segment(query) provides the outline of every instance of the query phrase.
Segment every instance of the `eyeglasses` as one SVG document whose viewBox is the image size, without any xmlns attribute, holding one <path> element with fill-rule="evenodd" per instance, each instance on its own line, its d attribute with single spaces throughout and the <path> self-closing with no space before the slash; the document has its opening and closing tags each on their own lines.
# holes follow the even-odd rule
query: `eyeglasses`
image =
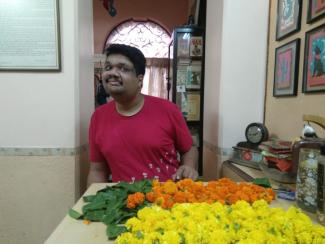
<svg viewBox="0 0 325 244">
<path fill-rule="evenodd" d="M 118 73 L 127 74 L 131 73 L 135 71 L 134 68 L 128 67 L 127 65 L 121 64 L 116 65 L 106 64 L 104 68 L 104 71 L 111 71 L 115 68 Z"/>
</svg>

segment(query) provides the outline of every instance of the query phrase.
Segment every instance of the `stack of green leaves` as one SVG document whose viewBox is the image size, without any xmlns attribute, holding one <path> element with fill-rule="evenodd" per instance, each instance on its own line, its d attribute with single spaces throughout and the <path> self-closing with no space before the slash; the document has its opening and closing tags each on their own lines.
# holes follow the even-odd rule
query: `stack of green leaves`
<svg viewBox="0 0 325 244">
<path fill-rule="evenodd" d="M 146 193 L 151 191 L 152 187 L 152 182 L 149 180 L 144 180 L 140 181 L 137 181 L 133 183 L 121 182 L 113 186 L 109 186 L 99 191 L 94 195 L 85 196 L 83 199 L 87 204 L 82 207 L 82 214 L 72 209 L 69 210 L 69 216 L 75 219 L 80 219 L 92 221 L 97 222 L 102 222 L 107 225 L 106 233 L 109 239 L 115 239 L 117 236 L 126 231 L 126 228 L 122 225 L 128 219 L 135 216 L 139 210 L 149 205 L 149 202 L 145 201 L 143 205 L 139 206 L 134 209 L 127 208 L 127 200 L 128 194 L 132 194 L 138 192 Z"/>
</svg>

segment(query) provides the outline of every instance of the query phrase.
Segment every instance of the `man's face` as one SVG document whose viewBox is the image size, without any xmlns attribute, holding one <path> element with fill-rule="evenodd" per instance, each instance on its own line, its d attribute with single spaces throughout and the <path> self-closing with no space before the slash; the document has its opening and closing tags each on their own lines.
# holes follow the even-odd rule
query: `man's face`
<svg viewBox="0 0 325 244">
<path fill-rule="evenodd" d="M 113 96 L 116 95 L 133 96 L 140 92 L 142 87 L 143 75 L 137 75 L 134 67 L 131 61 L 126 57 L 120 54 L 112 54 L 107 57 L 105 64 L 103 75 L 102 74 L 103 80 L 103 84 L 107 92 Z"/>
</svg>

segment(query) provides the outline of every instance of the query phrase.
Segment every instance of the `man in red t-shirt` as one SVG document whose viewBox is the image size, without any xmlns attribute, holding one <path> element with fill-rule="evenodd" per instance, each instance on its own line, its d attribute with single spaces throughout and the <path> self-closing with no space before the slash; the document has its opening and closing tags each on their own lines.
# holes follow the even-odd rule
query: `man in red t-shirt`
<svg viewBox="0 0 325 244">
<path fill-rule="evenodd" d="M 106 60 L 103 75 L 103 84 L 106 90 L 114 100 L 97 108 L 92 116 L 89 131 L 90 159 L 91 163 L 88 178 L 88 185 L 95 182 L 107 182 L 111 173 L 113 182 L 122 181 L 130 182 L 147 178 L 155 178 L 160 180 L 188 178 L 196 179 L 198 175 L 196 170 L 198 155 L 197 149 L 193 145 L 192 137 L 181 113 L 176 105 L 167 100 L 141 94 L 141 90 L 145 71 L 145 58 L 141 51 L 137 48 L 121 44 L 112 44 L 106 50 Z"/>
</svg>

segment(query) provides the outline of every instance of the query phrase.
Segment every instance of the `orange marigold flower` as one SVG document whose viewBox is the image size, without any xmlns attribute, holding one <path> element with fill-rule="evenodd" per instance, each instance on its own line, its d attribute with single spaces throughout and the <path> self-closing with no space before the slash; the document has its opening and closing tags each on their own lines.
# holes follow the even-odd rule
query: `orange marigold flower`
<svg viewBox="0 0 325 244">
<path fill-rule="evenodd" d="M 132 209 L 134 209 L 136 206 L 137 205 L 133 202 L 129 202 L 128 200 L 127 204 L 127 208 Z"/>
<path fill-rule="evenodd" d="M 150 202 L 154 202 L 155 200 L 155 194 L 153 192 L 150 192 L 146 193 L 146 199 Z"/>
<path fill-rule="evenodd" d="M 275 197 L 275 192 L 271 189 L 266 189 L 260 186 L 245 182 L 237 183 L 227 178 L 223 178 L 215 181 L 211 181 L 206 184 L 202 182 L 195 182 L 190 179 L 185 179 L 181 180 L 176 183 L 169 180 L 164 183 L 159 183 L 158 181 L 154 181 L 152 189 L 152 192 L 146 194 L 146 199 L 159 205 L 164 208 L 171 208 L 176 203 L 180 203 L 187 202 L 191 203 L 200 202 L 205 202 L 212 203 L 217 201 L 223 204 L 232 204 L 239 200 L 243 200 L 252 203 L 259 199 L 263 199 L 270 203 Z"/>
<path fill-rule="evenodd" d="M 239 197 L 235 194 L 230 195 L 227 199 L 227 203 L 232 204 L 236 203 L 239 199 Z"/>
<path fill-rule="evenodd" d="M 169 180 L 168 181 L 164 183 L 162 187 L 163 187 L 163 192 L 167 194 L 173 194 L 177 192 L 178 191 L 178 187 L 177 187 L 176 183 L 172 182 L 174 181 Z"/>
<path fill-rule="evenodd" d="M 131 209 L 134 208 L 139 205 L 143 204 L 145 197 L 143 193 L 141 192 L 136 192 L 136 193 L 128 195 L 127 202 L 127 207 Z"/>
<path fill-rule="evenodd" d="M 83 222 L 84 224 L 88 225 L 92 222 L 90 220 L 84 219 Z"/>
<path fill-rule="evenodd" d="M 183 203 L 187 202 L 187 196 L 188 194 L 184 192 L 179 191 L 175 193 L 174 196 L 174 201 L 178 203 Z"/>
<path fill-rule="evenodd" d="M 160 196 L 156 198 L 155 203 L 159 206 L 163 206 L 165 200 L 164 199 L 162 196 Z"/>
<path fill-rule="evenodd" d="M 154 179 L 152 182 L 152 187 L 154 187 L 158 186 L 159 187 L 160 186 L 160 182 L 158 180 Z"/>
<path fill-rule="evenodd" d="M 186 179 L 181 180 L 177 182 L 177 185 L 180 190 L 184 190 L 190 187 L 191 187 L 194 182 L 192 179 L 190 179 L 186 178 Z"/>
</svg>

